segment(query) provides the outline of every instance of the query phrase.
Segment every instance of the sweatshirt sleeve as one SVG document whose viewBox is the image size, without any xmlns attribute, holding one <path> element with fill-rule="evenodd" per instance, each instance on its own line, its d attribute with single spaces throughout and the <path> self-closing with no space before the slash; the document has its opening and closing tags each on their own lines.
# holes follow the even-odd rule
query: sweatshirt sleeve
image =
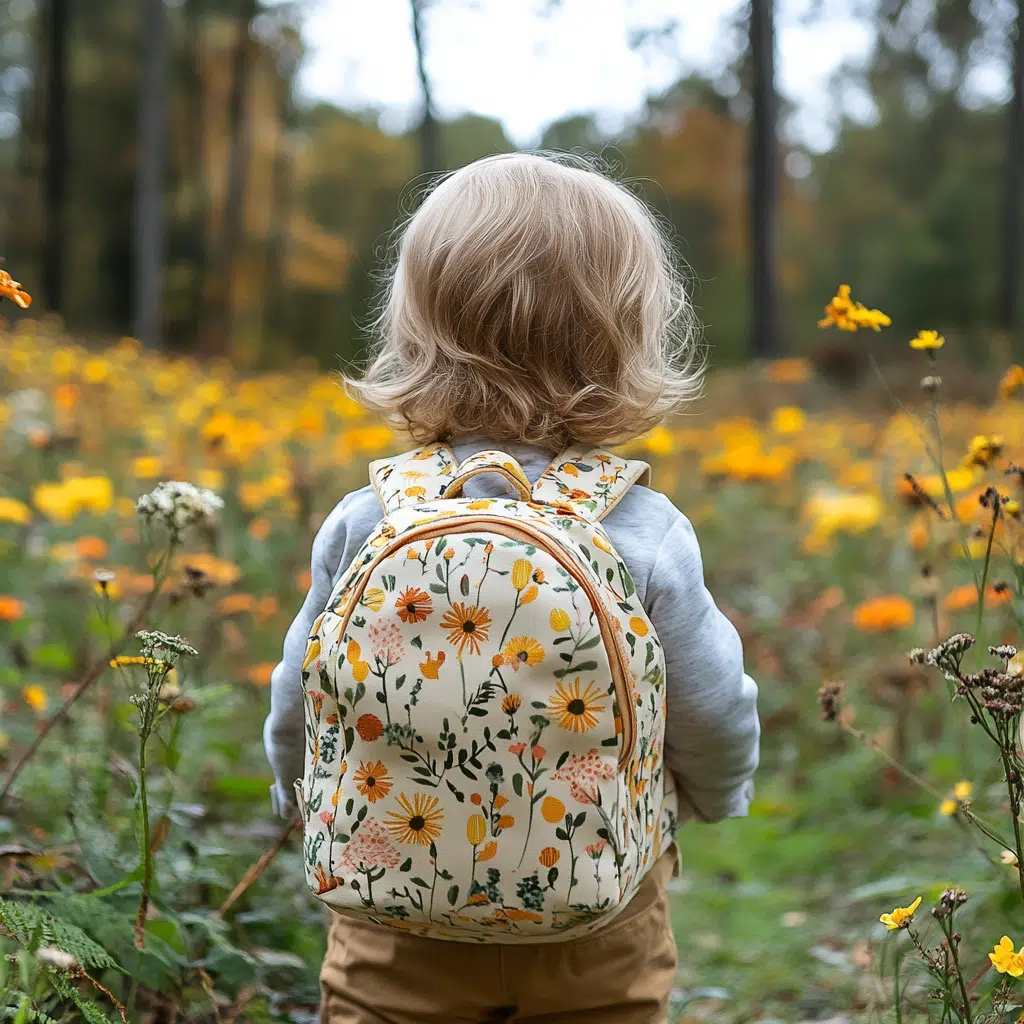
<svg viewBox="0 0 1024 1024">
<path fill-rule="evenodd" d="M 344 557 L 347 535 L 345 516 L 346 501 L 342 501 L 325 521 L 313 542 L 311 560 L 311 585 L 302 606 L 288 630 L 284 641 L 282 658 L 271 674 L 271 709 L 264 725 L 263 735 L 265 750 L 275 778 L 271 791 L 271 801 L 274 813 L 286 817 L 295 813 L 294 780 L 302 775 L 304 764 L 304 715 L 301 671 L 309 634 L 315 620 L 326 606 L 334 586 L 334 576 Z"/>
<path fill-rule="evenodd" d="M 746 815 L 753 793 L 752 777 L 758 765 L 760 729 L 756 706 L 757 686 L 744 671 L 742 645 L 736 629 L 716 605 L 705 585 L 700 551 L 692 525 L 680 514 L 660 544 L 648 587 L 646 608 L 663 645 L 666 663 L 667 709 L 665 761 L 676 780 L 683 818 L 688 809 L 701 820 L 710 821 Z"/>
</svg>

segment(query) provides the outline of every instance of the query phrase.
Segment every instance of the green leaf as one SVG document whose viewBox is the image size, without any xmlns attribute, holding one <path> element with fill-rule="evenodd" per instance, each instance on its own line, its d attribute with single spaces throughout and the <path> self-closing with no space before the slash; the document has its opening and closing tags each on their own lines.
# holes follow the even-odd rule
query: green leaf
<svg viewBox="0 0 1024 1024">
<path fill-rule="evenodd" d="M 30 651 L 30 661 L 33 666 L 40 669 L 61 673 L 71 672 L 74 666 L 74 661 L 72 653 L 59 644 L 44 644 Z"/>
<path fill-rule="evenodd" d="M 410 882 L 418 887 L 423 888 L 429 888 L 429 883 L 417 876 L 410 877 Z"/>
<path fill-rule="evenodd" d="M 431 592 L 439 595 L 447 593 L 446 587 L 442 585 L 432 583 L 428 586 Z"/>
<path fill-rule="evenodd" d="M 227 797 L 240 798 L 264 798 L 273 781 L 271 777 L 265 775 L 237 776 L 225 775 L 216 777 L 213 788 L 216 792 Z"/>
<path fill-rule="evenodd" d="M 164 942 L 178 954 L 184 956 L 186 952 L 186 947 L 179 924 L 175 921 L 164 918 L 148 919 L 145 924 L 145 931 Z"/>
<path fill-rule="evenodd" d="M 459 894 L 459 887 L 457 884 L 451 886 L 448 890 L 447 896 L 449 904 L 454 907 L 457 903 Z"/>
<path fill-rule="evenodd" d="M 523 785 L 523 777 L 521 773 L 515 773 L 512 778 L 512 785 L 514 793 L 518 797 L 522 797 Z"/>
</svg>

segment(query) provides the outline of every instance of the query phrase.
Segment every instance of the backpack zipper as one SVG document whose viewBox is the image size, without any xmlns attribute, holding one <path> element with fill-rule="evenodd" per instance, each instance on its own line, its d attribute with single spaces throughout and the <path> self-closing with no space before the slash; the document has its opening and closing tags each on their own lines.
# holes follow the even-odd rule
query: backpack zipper
<svg viewBox="0 0 1024 1024">
<path fill-rule="evenodd" d="M 611 655 L 609 662 L 622 724 L 622 748 L 618 761 L 619 772 L 623 771 L 632 759 L 635 749 L 637 722 L 635 699 L 629 664 L 611 622 L 611 618 L 597 589 L 571 557 L 563 555 L 543 531 L 518 523 L 511 525 L 508 520 L 492 516 L 466 516 L 455 522 L 449 519 L 408 530 L 382 549 L 374 560 L 366 566 L 354 591 L 338 634 L 339 640 L 344 637 L 351 617 L 376 566 L 395 551 L 416 541 L 429 537 L 470 532 L 485 523 L 491 532 L 512 539 L 528 538 L 561 565 L 587 594 L 597 615 L 600 630 L 606 649 Z"/>
</svg>

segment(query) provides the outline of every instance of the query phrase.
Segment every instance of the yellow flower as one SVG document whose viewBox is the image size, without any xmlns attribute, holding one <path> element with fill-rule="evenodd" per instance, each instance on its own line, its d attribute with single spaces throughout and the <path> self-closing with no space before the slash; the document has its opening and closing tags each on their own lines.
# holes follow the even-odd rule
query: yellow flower
<svg viewBox="0 0 1024 1024">
<path fill-rule="evenodd" d="M 517 559 L 513 565 L 511 572 L 511 581 L 515 590 L 520 592 L 524 590 L 530 582 L 530 578 L 532 571 L 532 565 L 530 561 L 526 559 Z"/>
<path fill-rule="evenodd" d="M 539 664 L 543 661 L 545 654 L 544 648 L 536 639 L 527 636 L 511 637 L 502 652 L 502 663 L 517 671 L 522 665 L 531 666 Z"/>
<path fill-rule="evenodd" d="M 119 668 L 123 667 L 150 664 L 154 664 L 154 659 L 137 656 L 120 655 L 109 661 L 111 667 Z"/>
<path fill-rule="evenodd" d="M 1016 978 L 1024 976 L 1024 956 L 1019 952 L 1014 952 L 1014 944 L 1008 936 L 1004 935 L 989 955 L 989 959 L 998 972 Z"/>
<path fill-rule="evenodd" d="M 47 705 L 47 697 L 45 692 L 41 686 L 33 684 L 24 687 L 22 691 L 22 695 L 27 705 L 39 714 L 45 712 Z"/>
<path fill-rule="evenodd" d="M 912 349 L 925 351 L 932 350 L 936 350 L 944 346 L 945 340 L 937 331 L 931 330 L 921 330 L 915 338 L 910 340 L 909 344 Z"/>
<path fill-rule="evenodd" d="M 629 621 L 629 626 L 631 630 L 636 636 L 641 637 L 648 635 L 649 629 L 647 624 L 643 619 L 633 616 Z"/>
<path fill-rule="evenodd" d="M 1007 849 L 1003 849 L 1001 852 L 1000 857 L 1002 863 L 1009 866 L 1016 867 L 1017 865 L 1017 857 L 1015 853 Z"/>
<path fill-rule="evenodd" d="M 969 443 L 968 450 L 964 460 L 965 466 L 973 466 L 988 467 L 995 458 L 1001 453 L 1003 446 L 1003 438 L 995 436 L 976 435 Z"/>
<path fill-rule="evenodd" d="M 922 901 L 922 897 L 918 896 L 908 907 L 897 907 L 890 913 L 881 915 L 879 920 L 890 930 L 908 927 L 914 916 L 916 910 Z"/>
<path fill-rule="evenodd" d="M 31 519 L 32 513 L 30 508 L 22 502 L 12 498 L 0 497 L 0 521 L 15 523 L 21 525 L 27 524 Z"/>
<path fill-rule="evenodd" d="M 583 688 L 578 676 L 572 683 L 566 686 L 562 680 L 558 681 L 555 694 L 548 700 L 547 711 L 557 722 L 562 729 L 579 733 L 589 731 L 599 723 L 598 715 L 606 711 L 606 705 L 600 702 L 606 696 L 595 682 L 590 680 Z"/>
<path fill-rule="evenodd" d="M 529 588 L 522 592 L 520 600 L 520 605 L 525 605 L 530 603 L 536 599 L 539 593 L 538 587 L 535 585 L 530 585 Z"/>
<path fill-rule="evenodd" d="M 825 317 L 818 321 L 818 326 L 824 328 L 834 324 L 841 330 L 854 332 L 861 328 L 869 328 L 877 331 L 892 324 L 890 318 L 880 310 L 867 308 L 862 303 L 853 301 L 850 297 L 850 286 L 842 283 L 833 298 L 825 308 Z"/>
<path fill-rule="evenodd" d="M 470 844 L 475 847 L 482 843 L 486 836 L 486 820 L 482 814 L 472 814 L 467 821 L 467 837 Z"/>
<path fill-rule="evenodd" d="M 404 793 L 399 795 L 397 802 L 400 812 L 388 811 L 384 823 L 385 827 L 395 839 L 402 843 L 427 847 L 438 839 L 442 829 L 443 813 L 439 798 L 429 795 L 415 793 L 411 798 Z"/>
<path fill-rule="evenodd" d="M 947 798 L 940 803 L 939 808 L 940 815 L 951 816 L 956 813 L 959 805 L 955 800 Z"/>
<path fill-rule="evenodd" d="M 800 433 L 805 429 L 806 419 L 804 412 L 798 407 L 787 406 L 776 409 L 772 416 L 771 427 L 777 433 L 785 435 L 791 435 Z"/>
<path fill-rule="evenodd" d="M 370 588 L 363 592 L 362 603 L 368 607 L 374 612 L 379 612 L 383 606 L 386 599 L 385 592 L 379 588 Z"/>
<path fill-rule="evenodd" d="M 554 632 L 564 632 L 570 628 L 571 620 L 568 614 L 564 610 L 556 608 L 552 610 L 549 616 L 549 624 Z"/>
<path fill-rule="evenodd" d="M 614 551 L 610 544 L 600 536 L 595 534 L 593 541 L 596 547 L 608 554 L 614 554 Z"/>
<path fill-rule="evenodd" d="M 159 458 L 152 456 L 144 456 L 135 459 L 133 463 L 133 475 L 139 479 L 155 479 L 162 473 L 162 464 Z"/>
<path fill-rule="evenodd" d="M 971 796 L 973 787 L 971 782 L 966 780 L 960 780 L 954 787 L 954 795 L 957 800 L 962 801 L 967 799 Z"/>
<path fill-rule="evenodd" d="M 1013 499 L 1008 499 L 1002 503 L 1001 508 L 1004 513 L 1018 519 L 1021 512 L 1021 507 L 1019 502 Z"/>
</svg>

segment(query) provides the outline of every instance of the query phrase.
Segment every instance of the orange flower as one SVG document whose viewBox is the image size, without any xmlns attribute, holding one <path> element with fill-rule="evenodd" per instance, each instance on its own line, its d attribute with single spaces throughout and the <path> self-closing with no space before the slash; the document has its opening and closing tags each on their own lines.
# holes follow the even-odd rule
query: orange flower
<svg viewBox="0 0 1024 1024">
<path fill-rule="evenodd" d="M 75 548 L 77 553 L 80 558 L 88 560 L 101 560 L 106 557 L 108 549 L 108 545 L 103 539 L 93 536 L 85 536 L 78 539 L 75 543 Z"/>
<path fill-rule="evenodd" d="M 432 611 L 432 600 L 427 593 L 416 587 L 406 587 L 396 600 L 399 618 L 404 622 L 411 624 L 424 622 Z"/>
<path fill-rule="evenodd" d="M 478 863 L 492 859 L 497 854 L 497 843 L 492 840 L 483 846 L 477 854 L 476 859 Z"/>
<path fill-rule="evenodd" d="M 418 665 L 425 679 L 438 679 L 438 675 L 440 667 L 446 661 L 446 655 L 444 651 L 440 651 L 434 659 L 429 651 L 426 652 L 426 661 Z"/>
<path fill-rule="evenodd" d="M 564 804 L 558 798 L 550 796 L 546 796 L 541 804 L 541 813 L 544 820 L 549 824 L 559 824 L 563 821 L 566 812 Z"/>
<path fill-rule="evenodd" d="M 482 643 L 488 640 L 491 617 L 486 608 L 467 605 L 457 601 L 445 613 L 440 622 L 440 627 L 449 631 L 448 642 L 458 648 L 458 655 L 460 659 L 468 646 L 472 654 L 479 655 Z"/>
<path fill-rule="evenodd" d="M 25 608 L 24 603 L 14 597 L 8 596 L 0 595 L 0 621 L 14 622 L 24 616 Z"/>
<path fill-rule="evenodd" d="M 273 595 L 268 595 L 258 599 L 254 612 L 256 618 L 260 621 L 264 621 L 273 617 L 279 612 L 279 605 L 277 600 Z"/>
<path fill-rule="evenodd" d="M 946 611 L 955 612 L 975 607 L 977 603 L 977 587 L 973 584 L 966 584 L 951 591 L 943 601 L 943 607 Z M 1007 587 L 997 591 L 994 587 L 988 587 L 985 592 L 985 607 L 990 608 L 1009 601 L 1013 593 Z"/>
<path fill-rule="evenodd" d="M 382 736 L 384 731 L 383 724 L 377 715 L 370 713 L 365 713 L 357 720 L 355 728 L 358 735 L 366 742 L 373 742 L 377 740 Z"/>
<path fill-rule="evenodd" d="M 561 728 L 575 732 L 585 732 L 595 727 L 599 721 L 598 715 L 606 710 L 606 705 L 601 702 L 605 695 L 593 680 L 589 682 L 581 689 L 581 681 L 578 676 L 568 687 L 561 679 L 556 686 L 556 693 L 549 699 L 547 710 Z"/>
<path fill-rule="evenodd" d="M 276 664 L 271 662 L 265 662 L 253 666 L 248 673 L 248 679 L 251 684 L 258 686 L 268 686 L 271 680 L 271 676 Z"/>
<path fill-rule="evenodd" d="M 497 827 L 502 830 L 510 829 L 515 826 L 515 818 L 511 815 L 501 815 L 497 823 Z"/>
<path fill-rule="evenodd" d="M 0 298 L 5 297 L 9 299 L 22 309 L 27 309 L 30 307 L 32 300 L 30 295 L 22 290 L 20 284 L 12 280 L 10 274 L 0 269 Z"/>
<path fill-rule="evenodd" d="M 261 541 L 265 541 L 271 532 L 272 526 L 270 520 L 264 517 L 259 517 L 252 520 L 248 527 L 248 533 L 254 540 Z"/>
<path fill-rule="evenodd" d="M 853 623 L 856 629 L 866 632 L 883 632 L 906 628 L 914 623 L 914 606 L 905 596 L 887 595 L 867 600 L 856 607 L 853 612 Z"/>
<path fill-rule="evenodd" d="M 388 775 L 384 763 L 378 760 L 374 763 L 361 761 L 359 767 L 353 777 L 357 789 L 371 804 L 385 798 L 388 794 L 393 784 L 393 779 Z"/>
<path fill-rule="evenodd" d="M 539 861 L 541 865 L 547 868 L 553 867 L 557 863 L 560 858 L 560 852 L 557 848 L 548 846 L 542 849 L 539 856 Z"/>
<path fill-rule="evenodd" d="M 252 594 L 244 593 L 234 593 L 223 597 L 217 604 L 217 611 L 223 615 L 230 615 L 254 611 L 256 601 Z"/>
</svg>

